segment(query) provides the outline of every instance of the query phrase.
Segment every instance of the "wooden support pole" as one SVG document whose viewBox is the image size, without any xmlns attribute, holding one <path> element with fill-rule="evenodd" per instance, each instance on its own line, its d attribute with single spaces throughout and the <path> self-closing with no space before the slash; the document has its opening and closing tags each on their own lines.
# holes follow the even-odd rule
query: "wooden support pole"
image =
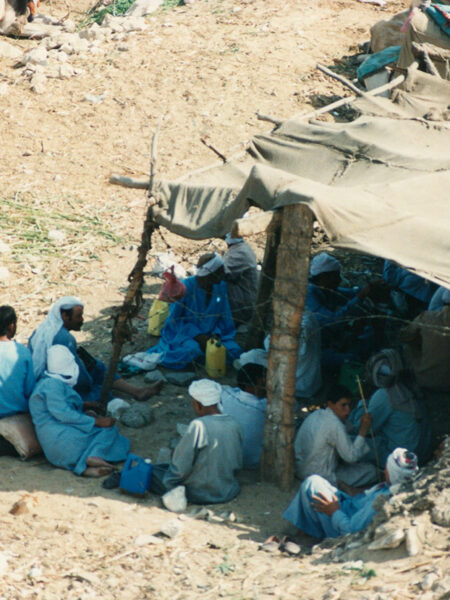
<svg viewBox="0 0 450 600">
<path fill-rule="evenodd" d="M 294 453 L 293 446 L 295 429 L 294 416 L 295 390 L 295 380 L 301 324 L 308 280 L 310 250 L 313 231 L 313 214 L 307 206 L 299 204 L 284 207 L 283 211 L 280 242 L 278 251 L 273 299 L 274 320 L 272 329 L 268 363 L 267 390 L 268 407 L 264 433 L 264 446 L 262 462 L 262 474 L 264 479 L 275 482 L 281 489 L 288 490 L 292 486 L 294 475 Z"/>
<path fill-rule="evenodd" d="M 275 279 L 277 250 L 280 241 L 281 223 L 280 215 L 273 212 L 271 222 L 267 228 L 265 251 L 263 261 L 262 270 L 260 276 L 256 303 L 256 307 L 251 320 L 245 346 L 248 349 L 262 347 L 268 324 L 269 316 L 271 308 L 271 299 Z"/>
<path fill-rule="evenodd" d="M 246 218 L 236 219 L 231 228 L 231 236 L 237 238 L 257 234 L 264 233 L 268 228 L 271 223 L 279 225 L 281 224 L 281 212 L 267 211 L 256 213 Z"/>
<path fill-rule="evenodd" d="M 148 189 L 150 183 L 149 179 L 139 179 L 123 176 L 114 173 L 110 175 L 109 180 L 110 183 L 126 187 L 138 189 Z"/>
</svg>

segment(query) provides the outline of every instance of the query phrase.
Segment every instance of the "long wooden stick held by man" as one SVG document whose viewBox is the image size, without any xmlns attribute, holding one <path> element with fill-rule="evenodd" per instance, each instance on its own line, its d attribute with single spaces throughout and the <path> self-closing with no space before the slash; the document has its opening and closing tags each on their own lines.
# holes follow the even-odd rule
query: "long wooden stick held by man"
<svg viewBox="0 0 450 600">
<path fill-rule="evenodd" d="M 157 202 L 153 195 L 158 135 L 161 121 L 153 135 L 152 141 L 150 167 L 150 175 L 148 191 L 148 202 L 146 216 L 141 237 L 141 241 L 138 251 L 138 257 L 132 270 L 128 276 L 129 286 L 123 303 L 114 318 L 114 324 L 112 332 L 112 338 L 113 346 L 107 372 L 106 373 L 100 397 L 100 405 L 105 409 L 108 402 L 123 344 L 131 338 L 131 321 L 138 313 L 142 305 L 142 288 L 144 276 L 143 272 L 147 261 L 147 255 L 151 247 L 151 240 L 153 232 L 158 226 L 153 219 L 153 207 Z"/>
<path fill-rule="evenodd" d="M 380 464 L 376 445 L 375 440 L 372 424 L 370 426 L 370 432 L 374 449 L 374 453 L 379 481 L 380 479 Z M 361 399 L 363 403 L 364 411 L 366 414 L 368 413 L 366 401 L 364 396 L 364 392 L 362 386 L 361 381 L 358 375 L 356 375 L 356 379 Z"/>
</svg>

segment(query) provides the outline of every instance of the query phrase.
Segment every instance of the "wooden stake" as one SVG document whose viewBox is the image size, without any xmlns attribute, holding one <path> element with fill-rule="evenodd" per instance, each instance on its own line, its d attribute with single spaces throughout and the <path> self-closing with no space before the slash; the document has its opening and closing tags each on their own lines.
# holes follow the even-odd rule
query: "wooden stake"
<svg viewBox="0 0 450 600">
<path fill-rule="evenodd" d="M 144 269 L 147 262 L 147 254 L 151 247 L 151 240 L 153 232 L 158 226 L 153 220 L 153 207 L 157 202 L 153 197 L 157 144 L 160 123 L 153 136 L 152 142 L 150 166 L 150 174 L 148 190 L 149 201 L 136 262 L 132 270 L 128 276 L 129 286 L 123 303 L 115 317 L 115 321 L 112 332 L 113 345 L 110 359 L 100 396 L 100 405 L 105 409 L 109 399 L 110 391 L 114 382 L 117 367 L 124 342 L 131 339 L 131 319 L 137 315 L 142 304 L 142 286 L 144 278 Z"/>
<path fill-rule="evenodd" d="M 378 472 L 378 477 L 380 481 L 380 464 L 373 430 L 372 425 L 370 425 L 370 431 L 374 450 L 374 454 L 377 468 Z M 356 375 L 356 379 L 361 399 L 363 403 L 364 411 L 366 414 L 368 413 L 367 406 L 362 386 L 361 381 L 358 375 Z"/>
<path fill-rule="evenodd" d="M 359 96 L 365 97 L 368 94 L 356 86 L 354 84 L 344 77 L 335 73 L 326 67 L 320 64 L 317 64 L 317 68 L 325 74 L 334 79 L 338 81 L 350 89 Z"/>
<path fill-rule="evenodd" d="M 273 295 L 274 316 L 268 363 L 267 388 L 267 414 L 264 432 L 264 446 L 262 462 L 262 474 L 264 479 L 276 482 L 284 490 L 290 489 L 294 475 L 294 451 L 293 446 L 295 429 L 294 424 L 295 381 L 301 325 L 309 271 L 309 260 L 313 229 L 313 214 L 307 206 L 300 204 L 283 207 L 281 234 L 276 266 L 276 278 Z"/>
<path fill-rule="evenodd" d="M 282 120 L 277 119 L 273 117 L 266 115 L 265 115 L 258 112 L 256 114 L 258 120 L 260 120 L 272 123 L 276 126 L 278 126 L 282 124 Z"/>
</svg>

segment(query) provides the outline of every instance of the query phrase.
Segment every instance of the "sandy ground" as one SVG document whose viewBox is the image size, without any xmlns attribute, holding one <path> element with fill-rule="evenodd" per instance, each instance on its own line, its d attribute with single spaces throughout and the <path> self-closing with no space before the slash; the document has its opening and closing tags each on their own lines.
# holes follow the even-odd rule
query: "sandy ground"
<svg viewBox="0 0 450 600">
<path fill-rule="evenodd" d="M 78 338 L 94 355 L 108 359 L 112 307 L 120 303 L 140 235 L 146 199 L 144 193 L 108 185 L 110 172 L 142 177 L 148 173 L 150 138 L 159 120 L 164 116 L 159 143 L 158 174 L 171 178 L 213 161 L 215 157 L 199 141 L 204 136 L 226 156 L 254 134 L 269 129 L 254 116 L 257 111 L 283 118 L 311 108 L 344 89 L 315 71 L 316 62 L 346 65 L 344 57 L 356 53 L 358 43 L 367 40 L 370 25 L 407 5 L 393 0 L 385 10 L 351 0 L 309 3 L 303 0 L 198 0 L 192 6 L 160 11 L 148 20 L 150 28 L 119 42 L 105 42 L 103 55 L 81 55 L 72 62 L 83 72 L 69 80 L 51 80 L 46 93 L 36 96 L 8 60 L 0 60 L 0 81 L 7 84 L 0 99 L 2 119 L 0 237 L 9 248 L 0 252 L 3 279 L 0 283 L 2 303 L 14 304 L 19 315 L 19 340 L 25 341 L 52 302 L 64 294 L 78 294 L 86 303 L 86 326 Z M 400 552 L 388 563 L 366 563 L 363 570 L 347 570 L 342 565 L 322 564 L 315 555 L 293 558 L 257 552 L 258 543 L 287 526 L 280 516 L 292 495 L 260 481 L 256 473 L 242 474 L 242 494 L 228 505 L 213 508 L 216 515 L 233 511 L 236 522 L 214 517 L 212 522 L 178 518 L 183 530 L 174 540 L 140 545 L 139 535 L 156 533 L 165 522 L 174 518 L 151 497 L 140 500 L 102 489 L 97 480 L 86 480 L 52 467 L 41 457 L 24 463 L 1 457 L 0 520 L 3 526 L 0 547 L 1 598 L 322 598 L 413 598 L 421 595 L 415 584 L 430 565 L 445 568 L 443 554 L 406 559 Z M 176 422 L 188 423 L 192 415 L 185 389 L 167 385 L 159 396 L 151 400 L 157 421 L 141 430 L 123 429 L 136 453 L 155 459 L 159 448 L 168 445 L 176 432 Z M 219 241 L 192 243 L 163 232 L 155 234 L 155 250 L 166 251 L 168 243 L 187 265 L 195 263 L 198 252 L 221 246 Z M 135 340 L 124 351 L 143 350 L 151 342 L 145 335 L 145 316 L 161 281 L 147 277 L 142 319 L 137 319 Z M 59 1 L 42 3 L 41 12 L 81 20 L 90 3 L 81 0 L 73 7 Z M 7 510 L 26 492 L 29 512 L 13 517 Z M 84 100 L 86 94 L 106 94 L 102 103 L 94 106 Z M 23 40 L 11 42 L 25 50 L 37 43 Z M 258 255 L 262 255 L 262 240 L 251 240 Z"/>
</svg>

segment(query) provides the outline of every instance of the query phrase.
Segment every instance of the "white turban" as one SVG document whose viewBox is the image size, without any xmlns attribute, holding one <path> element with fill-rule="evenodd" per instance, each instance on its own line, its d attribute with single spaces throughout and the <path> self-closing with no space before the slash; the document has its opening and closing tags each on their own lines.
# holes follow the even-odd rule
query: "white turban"
<svg viewBox="0 0 450 600">
<path fill-rule="evenodd" d="M 442 302 L 445 306 L 446 305 L 450 304 L 450 289 L 446 289 L 443 293 L 441 299 L 442 297 Z"/>
<path fill-rule="evenodd" d="M 201 379 L 191 383 L 188 389 L 189 395 L 201 404 L 206 407 L 220 404 L 221 395 L 222 389 L 221 385 L 216 382 L 209 379 Z"/>
<path fill-rule="evenodd" d="M 72 387 L 77 383 L 79 374 L 79 367 L 72 352 L 65 346 L 61 345 L 54 345 L 49 348 L 47 354 L 47 369 L 44 373 L 53 378 L 58 379 L 66 383 Z"/>
<path fill-rule="evenodd" d="M 244 241 L 242 237 L 237 238 L 233 238 L 230 233 L 227 233 L 225 237 L 225 240 L 228 246 L 231 246 Z"/>
<path fill-rule="evenodd" d="M 392 485 L 400 483 L 405 480 L 412 478 L 418 470 L 418 460 L 415 454 L 403 448 L 397 448 L 389 455 L 386 463 L 386 467 L 389 475 L 390 483 Z"/>
<path fill-rule="evenodd" d="M 46 318 L 37 328 L 32 338 L 31 344 L 34 374 L 37 380 L 44 372 L 47 360 L 47 351 L 52 344 L 54 338 L 63 325 L 63 321 L 61 315 L 61 310 L 69 310 L 76 306 L 84 306 L 81 300 L 75 297 L 69 296 L 64 296 L 52 305 Z"/>
<path fill-rule="evenodd" d="M 323 251 L 312 258 L 310 265 L 310 275 L 314 277 L 322 273 L 338 271 L 341 269 L 341 263 L 337 259 Z"/>
<path fill-rule="evenodd" d="M 205 277 L 218 270 L 219 268 L 224 266 L 224 262 L 222 258 L 219 254 L 215 253 L 214 252 L 214 256 L 210 260 L 200 267 L 197 268 L 196 276 L 201 277 Z"/>
</svg>

